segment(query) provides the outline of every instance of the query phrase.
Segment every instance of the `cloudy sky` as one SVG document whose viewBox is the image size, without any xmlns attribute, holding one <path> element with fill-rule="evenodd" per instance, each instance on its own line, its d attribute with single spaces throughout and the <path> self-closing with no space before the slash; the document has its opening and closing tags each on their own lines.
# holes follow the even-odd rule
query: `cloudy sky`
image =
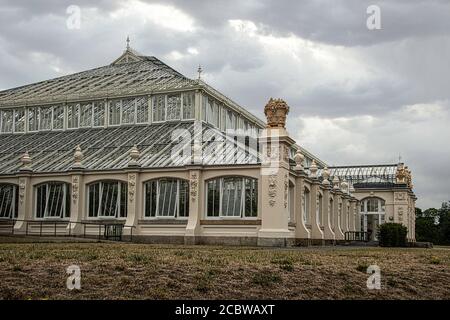
<svg viewBox="0 0 450 320">
<path fill-rule="evenodd" d="M 400 157 L 412 169 L 419 207 L 440 206 L 441 202 L 450 199 L 450 0 L 382 0 L 248 1 L 189 1 L 183 0 L 155 1 L 133 0 L 127 1 L 47 0 L 0 0 L 0 90 L 109 64 L 123 52 L 127 35 L 131 37 L 131 47 L 144 54 L 156 56 L 189 77 L 196 77 L 196 68 L 202 64 L 204 80 L 263 119 L 263 106 L 271 96 L 285 99 L 291 107 L 288 122 L 288 130 L 298 143 L 332 165 L 396 163 Z M 373 12 L 367 13 L 369 4 L 380 7 L 381 29 L 369 30 L 366 22 Z M 79 7 L 81 20 L 79 28 L 73 22 L 73 6 Z"/>
</svg>

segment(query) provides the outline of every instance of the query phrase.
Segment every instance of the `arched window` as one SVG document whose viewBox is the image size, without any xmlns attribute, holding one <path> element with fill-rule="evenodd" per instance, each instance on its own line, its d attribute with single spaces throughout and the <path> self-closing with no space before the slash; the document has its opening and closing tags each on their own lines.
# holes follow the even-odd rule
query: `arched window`
<svg viewBox="0 0 450 320">
<path fill-rule="evenodd" d="M 12 219 L 18 217 L 18 186 L 11 184 L 0 184 L 0 218 L 7 219 Z"/>
<path fill-rule="evenodd" d="M 333 229 L 334 227 L 334 201 L 332 197 L 330 197 L 328 207 L 328 219 L 329 223 Z"/>
<path fill-rule="evenodd" d="M 317 198 L 317 205 L 316 209 L 317 221 L 319 225 L 319 226 L 323 226 L 323 210 L 322 205 L 323 207 L 323 203 L 322 198 L 323 200 L 322 194 L 318 193 Z"/>
<path fill-rule="evenodd" d="M 309 189 L 305 187 L 304 190 L 302 197 L 303 210 L 303 219 L 305 224 L 309 224 L 309 218 L 310 198 L 310 194 Z"/>
<path fill-rule="evenodd" d="M 207 182 L 207 217 L 229 217 L 240 218 L 257 217 L 258 193 L 258 184 L 257 179 L 244 177 L 235 177 L 228 177 L 213 179 Z"/>
<path fill-rule="evenodd" d="M 36 198 L 35 205 L 35 210 L 36 218 L 46 218 L 61 219 L 70 217 L 70 186 L 68 183 L 60 182 L 49 182 L 40 184 L 35 187 L 35 194 Z"/>
<path fill-rule="evenodd" d="M 187 218 L 189 215 L 189 185 L 188 181 L 172 178 L 162 178 L 160 179 L 150 180 L 144 184 L 145 188 L 145 200 L 144 216 L 148 218 L 153 218 L 157 217 L 164 218 Z"/>
<path fill-rule="evenodd" d="M 128 188 L 127 183 L 118 181 L 102 181 L 93 183 L 88 186 L 88 216 L 91 218 L 125 218 L 127 214 Z"/>
<path fill-rule="evenodd" d="M 382 199 L 375 197 L 365 198 L 360 204 L 362 206 L 360 207 L 361 213 L 384 213 L 385 211 L 385 201 Z"/>
</svg>

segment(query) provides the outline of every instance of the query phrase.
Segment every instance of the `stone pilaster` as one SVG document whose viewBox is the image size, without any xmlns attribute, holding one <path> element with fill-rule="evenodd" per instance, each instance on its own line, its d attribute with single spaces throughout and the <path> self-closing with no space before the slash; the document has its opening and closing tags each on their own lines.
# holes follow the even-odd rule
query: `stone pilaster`
<svg viewBox="0 0 450 320">
<path fill-rule="evenodd" d="M 83 213 L 88 214 L 85 210 L 86 187 L 84 183 L 84 177 L 82 171 L 73 171 L 71 177 L 71 190 L 70 199 L 71 203 L 70 210 L 70 222 L 67 228 L 71 230 L 67 232 L 73 235 L 79 235 L 82 233 L 83 227 L 80 222 L 84 219 Z"/>
<path fill-rule="evenodd" d="M 140 203 L 143 203 L 142 194 L 143 196 L 143 186 L 140 180 L 139 168 L 135 167 L 129 167 L 127 176 L 128 186 L 128 199 L 127 216 L 125 224 L 127 226 L 124 230 L 124 235 L 129 236 L 133 232 L 135 235 L 139 220 L 141 217 L 138 209 Z"/>
<path fill-rule="evenodd" d="M 343 213 L 342 193 L 340 191 L 336 190 L 334 192 L 335 196 L 334 197 L 334 227 L 335 239 L 339 241 L 343 240 L 345 239 L 344 234 L 341 227 L 341 217 Z"/>
<path fill-rule="evenodd" d="M 343 209 L 342 210 L 342 214 L 341 229 L 344 234 L 349 231 L 349 199 L 348 195 L 344 194 L 342 198 L 343 206 L 342 204 Z"/>
<path fill-rule="evenodd" d="M 262 147 L 263 161 L 261 168 L 262 203 L 261 206 L 262 210 L 261 215 L 262 222 L 261 227 L 258 233 L 258 245 L 263 246 L 287 246 L 288 240 L 293 240 L 295 234 L 291 233 L 288 228 L 289 214 L 288 198 L 289 188 L 289 148 L 294 142 L 288 135 L 284 128 L 266 128 L 262 134 L 260 141 Z"/>
<path fill-rule="evenodd" d="M 311 237 L 309 229 L 306 227 L 305 222 L 303 218 L 303 204 L 302 202 L 304 190 L 304 182 L 307 175 L 302 169 L 298 174 L 296 178 L 296 184 L 295 219 L 296 223 L 295 236 L 297 242 L 302 245 L 308 245 Z"/>
<path fill-rule="evenodd" d="M 320 183 L 315 177 L 311 184 L 311 191 L 310 212 L 311 234 L 312 241 L 316 244 L 324 245 L 324 236 L 319 224 L 318 210 L 319 200 L 319 195 Z"/>
<path fill-rule="evenodd" d="M 200 232 L 201 208 L 202 208 L 201 204 L 203 200 L 201 190 L 205 190 L 202 180 L 202 172 L 200 166 L 193 166 L 189 168 L 189 215 L 188 222 L 186 227 L 185 240 L 185 244 L 196 244 L 197 242 L 196 238 L 198 237 Z"/>
<path fill-rule="evenodd" d="M 17 221 L 14 226 L 14 234 L 26 234 L 27 222 L 23 220 L 33 220 L 33 215 L 34 209 L 32 206 L 32 189 L 31 180 L 32 172 L 27 170 L 19 172 L 19 193 L 18 216 Z"/>
<path fill-rule="evenodd" d="M 350 202 L 349 225 L 349 231 L 354 232 L 356 231 L 356 203 L 357 203 L 356 199 L 352 197 L 349 201 Z"/>
<path fill-rule="evenodd" d="M 333 218 L 332 213 L 333 208 L 330 207 L 330 194 L 331 190 L 330 186 L 324 186 L 323 189 L 323 200 L 322 198 L 323 204 L 323 230 L 324 240 L 327 242 L 334 242 L 335 238 L 335 236 L 334 232 L 332 228 L 331 222 Z"/>
</svg>

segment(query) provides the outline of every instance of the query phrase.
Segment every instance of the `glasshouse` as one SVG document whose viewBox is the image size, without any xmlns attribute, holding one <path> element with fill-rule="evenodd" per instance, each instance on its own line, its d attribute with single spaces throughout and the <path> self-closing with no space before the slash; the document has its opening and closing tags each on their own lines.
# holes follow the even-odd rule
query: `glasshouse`
<svg viewBox="0 0 450 320">
<path fill-rule="evenodd" d="M 334 244 L 350 240 L 377 240 L 377 227 L 386 222 L 402 222 L 408 229 L 408 240 L 414 241 L 415 228 L 414 211 L 416 198 L 413 192 L 411 172 L 403 163 L 392 164 L 331 167 L 298 144 L 290 137 L 285 127 L 290 107 L 281 99 L 270 99 L 263 110 L 267 118 L 263 121 L 200 79 L 189 79 L 154 57 L 141 55 L 128 46 L 124 53 L 115 61 L 105 66 L 0 92 L 0 232 L 24 236 L 118 237 L 136 242 L 278 246 Z"/>
</svg>

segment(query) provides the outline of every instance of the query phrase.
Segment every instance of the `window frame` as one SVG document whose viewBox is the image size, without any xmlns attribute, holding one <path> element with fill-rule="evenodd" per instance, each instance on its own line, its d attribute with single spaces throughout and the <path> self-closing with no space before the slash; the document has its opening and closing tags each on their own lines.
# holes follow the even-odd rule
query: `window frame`
<svg viewBox="0 0 450 320">
<path fill-rule="evenodd" d="M 41 221 L 46 220 L 57 220 L 66 221 L 70 220 L 71 214 L 71 197 L 70 199 L 71 191 L 71 187 L 69 183 L 62 181 L 48 181 L 46 182 L 40 183 L 33 186 L 34 199 L 33 204 L 33 215 L 34 219 Z M 38 203 L 38 188 L 45 186 L 46 190 L 46 196 L 49 192 L 49 187 L 51 184 L 62 185 L 63 187 L 63 197 L 62 212 L 62 216 L 49 216 L 45 214 L 48 212 L 48 202 L 49 198 L 46 197 L 45 208 L 42 217 L 38 217 L 38 209 L 37 211 Z"/>
<path fill-rule="evenodd" d="M 259 216 L 259 192 L 260 194 L 259 185 L 259 181 L 257 178 L 246 176 L 239 176 L 232 175 L 230 176 L 222 176 L 209 179 L 205 181 L 205 199 L 204 204 L 205 208 L 204 213 L 204 218 L 210 220 L 237 220 L 235 219 L 244 220 L 257 220 Z M 234 216 L 227 215 L 223 215 L 223 207 L 224 183 L 225 179 L 231 179 L 229 178 L 239 179 L 241 184 L 241 191 L 240 200 L 241 204 L 240 209 L 240 215 L 232 215 Z M 208 215 L 208 211 L 209 183 L 214 181 L 218 182 L 219 188 L 219 209 L 218 216 L 212 216 Z M 249 180 L 251 183 L 255 183 L 256 197 L 256 216 L 246 216 L 246 208 L 245 204 L 246 200 L 246 180 Z"/>
<path fill-rule="evenodd" d="M 99 181 L 95 181 L 87 184 L 86 197 L 86 218 L 89 220 L 126 220 L 128 216 L 128 183 L 124 181 L 120 180 L 101 180 Z M 102 201 L 103 197 L 101 196 L 103 189 L 105 183 L 117 183 L 117 199 L 116 205 L 117 211 L 115 216 L 111 216 L 99 215 L 102 210 Z M 96 185 L 99 185 L 98 207 L 96 216 L 90 216 L 90 203 L 91 197 L 90 192 L 90 188 Z M 125 186 L 126 192 L 125 206 L 126 210 L 124 217 L 121 212 L 122 206 L 122 200 L 121 198 L 123 190 L 122 189 L 123 186 Z"/>
<path fill-rule="evenodd" d="M 190 199 L 190 188 L 189 181 L 181 178 L 173 177 L 161 177 L 148 180 L 143 183 L 143 220 L 164 220 L 168 219 L 172 220 L 188 220 L 190 213 L 190 207 L 189 203 Z M 165 216 L 159 214 L 159 209 L 160 193 L 161 187 L 160 182 L 165 180 L 176 180 L 175 210 L 175 215 Z M 156 183 L 156 193 L 155 216 L 147 215 L 147 187 L 152 183 Z M 186 182 L 187 188 L 187 195 L 186 200 L 188 204 L 187 210 L 187 216 L 180 216 L 180 206 L 181 184 Z"/>
</svg>

